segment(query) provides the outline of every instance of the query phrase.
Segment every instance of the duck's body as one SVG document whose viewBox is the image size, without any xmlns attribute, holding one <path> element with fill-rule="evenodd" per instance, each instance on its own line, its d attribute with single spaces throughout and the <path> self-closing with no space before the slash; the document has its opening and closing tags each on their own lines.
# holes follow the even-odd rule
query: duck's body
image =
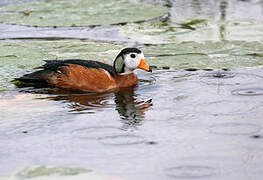
<svg viewBox="0 0 263 180">
<path fill-rule="evenodd" d="M 28 74 L 16 79 L 17 80 L 24 83 L 25 85 L 29 85 L 36 86 L 36 85 L 56 87 L 66 89 L 76 90 L 92 92 L 105 92 L 114 90 L 119 88 L 126 87 L 134 86 L 137 84 L 138 80 L 137 76 L 132 72 L 136 68 L 140 68 L 149 71 L 149 66 L 145 63 L 143 55 L 141 51 L 135 48 L 127 48 L 122 50 L 116 58 L 113 66 L 103 63 L 95 61 L 85 60 L 78 60 L 80 59 L 72 60 L 47 60 L 43 66 L 39 67 L 38 71 Z M 135 58 L 135 53 L 137 53 Z"/>
</svg>

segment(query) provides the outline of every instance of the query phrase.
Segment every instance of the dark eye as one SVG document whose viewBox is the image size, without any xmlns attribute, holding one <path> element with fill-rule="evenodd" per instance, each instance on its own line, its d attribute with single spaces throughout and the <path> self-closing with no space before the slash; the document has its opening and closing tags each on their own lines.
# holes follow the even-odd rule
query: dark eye
<svg viewBox="0 0 263 180">
<path fill-rule="evenodd" d="M 131 54 L 130 56 L 131 58 L 135 58 L 137 56 L 135 54 Z"/>
</svg>

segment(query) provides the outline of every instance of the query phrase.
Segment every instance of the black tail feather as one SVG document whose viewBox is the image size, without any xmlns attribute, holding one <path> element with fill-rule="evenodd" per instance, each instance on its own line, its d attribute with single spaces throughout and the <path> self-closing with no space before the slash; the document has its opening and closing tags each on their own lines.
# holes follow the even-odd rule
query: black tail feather
<svg viewBox="0 0 263 180">
<path fill-rule="evenodd" d="M 25 74 L 24 76 L 17 78 L 16 78 L 12 81 L 16 86 L 20 87 L 23 86 L 21 87 L 28 86 L 35 86 L 40 87 L 38 86 L 44 87 L 42 86 L 47 86 L 48 84 L 46 80 L 44 75 L 45 75 L 51 71 L 47 70 L 39 70 L 41 71 L 37 71 L 29 74 Z"/>
</svg>

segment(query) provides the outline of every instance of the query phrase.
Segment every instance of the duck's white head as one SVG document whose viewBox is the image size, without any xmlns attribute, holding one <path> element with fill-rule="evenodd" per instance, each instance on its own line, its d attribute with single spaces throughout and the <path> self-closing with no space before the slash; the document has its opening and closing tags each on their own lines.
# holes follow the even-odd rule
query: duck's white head
<svg viewBox="0 0 263 180">
<path fill-rule="evenodd" d="M 136 68 L 142 69 L 146 71 L 151 71 L 150 67 L 149 66 L 146 62 L 144 58 L 144 55 L 142 51 L 136 48 L 125 48 L 121 50 L 121 51 L 117 56 L 114 61 L 113 66 L 117 74 L 128 74 L 133 72 Z"/>
</svg>

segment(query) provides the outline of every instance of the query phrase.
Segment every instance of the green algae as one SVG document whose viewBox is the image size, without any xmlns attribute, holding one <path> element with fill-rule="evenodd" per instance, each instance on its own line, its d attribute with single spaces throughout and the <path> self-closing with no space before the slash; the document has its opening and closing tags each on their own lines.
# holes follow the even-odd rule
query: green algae
<svg viewBox="0 0 263 180">
<path fill-rule="evenodd" d="M 128 37 L 133 39 L 140 43 L 145 44 L 153 44 L 174 43 L 178 43 L 188 41 L 202 42 L 209 41 L 241 41 L 252 42 L 254 41 L 263 42 L 263 23 L 255 21 L 238 21 L 234 20 L 230 21 L 224 20 L 226 21 L 211 19 L 197 19 L 193 18 L 191 19 L 187 19 L 179 20 L 173 19 L 169 22 L 146 22 L 138 24 L 128 24 L 121 27 L 119 31 L 124 37 Z"/>
<path fill-rule="evenodd" d="M 180 27 L 184 29 L 196 30 L 196 28 L 192 26 L 205 23 L 207 21 L 204 19 L 194 19 L 189 21 L 188 21 L 178 24 L 182 26 Z"/>
<path fill-rule="evenodd" d="M 57 167 L 49 166 L 30 166 L 22 169 L 14 175 L 18 179 L 30 179 L 39 177 L 56 176 L 74 176 L 80 174 L 92 172 L 89 170 L 82 168 L 69 167 L 65 167 L 55 166 Z"/>
<path fill-rule="evenodd" d="M 55 1 L 45 0 L 33 2 L 26 3 L 22 3 L 8 6 L 0 8 L 0 21 L 11 24 L 16 24 L 34 26 L 81 26 L 104 25 L 124 23 L 143 21 L 145 21 L 163 16 L 167 13 L 167 8 L 159 7 L 144 3 L 138 3 L 121 0 L 110 1 L 106 0 L 71 0 L 73 1 L 65 0 Z"/>
<path fill-rule="evenodd" d="M 167 66 L 178 69 L 189 69 L 187 68 L 204 69 L 209 68 L 216 69 L 220 69 L 225 68 L 230 69 L 234 69 L 246 67 L 262 66 L 263 64 L 261 53 L 263 50 L 263 44 L 258 42 L 229 41 L 223 41 L 217 42 L 207 41 L 202 43 L 192 42 L 175 43 L 158 45 L 150 46 L 143 48 L 144 53 L 149 55 L 150 57 L 147 58 L 149 64 L 160 67 Z"/>
</svg>

